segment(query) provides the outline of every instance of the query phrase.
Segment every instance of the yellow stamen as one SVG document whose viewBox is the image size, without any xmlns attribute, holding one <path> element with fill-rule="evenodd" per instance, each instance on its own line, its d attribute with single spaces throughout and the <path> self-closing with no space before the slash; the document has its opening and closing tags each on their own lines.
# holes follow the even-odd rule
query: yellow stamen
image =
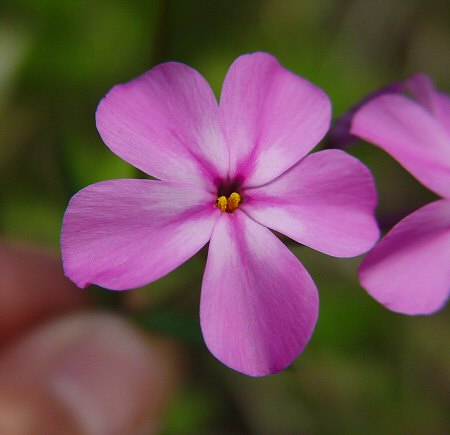
<svg viewBox="0 0 450 435">
<path fill-rule="evenodd" d="M 227 210 L 225 211 L 232 212 L 237 209 L 241 201 L 241 197 L 238 193 L 234 192 L 229 196 L 227 203 Z"/>
<path fill-rule="evenodd" d="M 221 196 L 217 198 L 216 206 L 223 212 L 232 212 L 237 209 L 240 203 L 242 198 L 241 197 L 238 193 L 234 192 L 228 197 L 228 200 L 225 196 Z"/>
<path fill-rule="evenodd" d="M 226 211 L 227 205 L 227 199 L 225 196 L 221 196 L 217 198 L 217 206 L 222 212 Z"/>
</svg>

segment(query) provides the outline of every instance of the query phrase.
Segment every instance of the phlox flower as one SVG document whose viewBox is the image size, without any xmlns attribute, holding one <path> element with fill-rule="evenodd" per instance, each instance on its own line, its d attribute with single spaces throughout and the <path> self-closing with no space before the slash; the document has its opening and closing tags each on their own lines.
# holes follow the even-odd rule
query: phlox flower
<svg viewBox="0 0 450 435">
<path fill-rule="evenodd" d="M 360 281 L 365 289 L 377 300 L 391 310 L 407 314 L 429 314 L 441 308 L 447 299 L 450 291 L 450 97 L 435 90 L 431 80 L 425 74 L 417 74 L 404 82 L 398 90 L 374 97 L 355 112 L 351 125 L 350 133 L 381 147 L 423 184 L 442 198 L 419 209 L 400 221 L 363 260 L 359 270 Z"/>
<path fill-rule="evenodd" d="M 200 321 L 205 342 L 212 354 L 229 367 L 246 374 L 260 376 L 279 371 L 289 365 L 303 350 L 311 336 L 318 316 L 318 296 L 315 284 L 300 262 L 270 230 L 275 230 L 301 243 L 328 254 L 343 257 L 359 255 L 372 247 L 378 237 L 378 229 L 373 215 L 376 197 L 372 175 L 359 161 L 339 150 L 326 150 L 305 157 L 327 132 L 331 114 L 330 100 L 318 87 L 286 70 L 270 54 L 256 53 L 239 57 L 230 68 L 224 82 L 219 105 L 206 80 L 189 66 L 172 62 L 162 64 L 128 83 L 115 86 L 100 103 L 96 115 L 97 127 L 106 145 L 121 158 L 159 180 L 129 179 L 105 181 L 86 187 L 71 199 L 64 217 L 62 233 L 62 253 L 66 275 L 81 287 L 94 283 L 112 290 L 122 290 L 142 286 L 163 276 L 187 260 L 209 242 L 209 249 L 202 285 L 200 308 Z"/>
</svg>

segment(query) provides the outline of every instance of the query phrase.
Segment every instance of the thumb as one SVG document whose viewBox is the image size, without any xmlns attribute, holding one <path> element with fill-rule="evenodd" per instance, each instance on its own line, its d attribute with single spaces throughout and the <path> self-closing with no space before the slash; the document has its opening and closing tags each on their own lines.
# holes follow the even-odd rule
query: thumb
<svg viewBox="0 0 450 435">
<path fill-rule="evenodd" d="M 109 314 L 84 313 L 72 315 L 45 325 L 0 354 L 0 433 L 7 435 L 74 434 L 98 435 L 147 434 L 155 432 L 162 411 L 174 386 L 176 376 L 175 359 L 168 348 L 156 343 L 152 344 L 119 317 Z"/>
</svg>

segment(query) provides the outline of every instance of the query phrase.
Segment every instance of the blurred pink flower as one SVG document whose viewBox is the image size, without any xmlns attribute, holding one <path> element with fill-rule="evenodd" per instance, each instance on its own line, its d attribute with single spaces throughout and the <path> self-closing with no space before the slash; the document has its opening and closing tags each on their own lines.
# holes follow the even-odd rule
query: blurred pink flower
<svg viewBox="0 0 450 435">
<path fill-rule="evenodd" d="M 391 310 L 407 314 L 429 314 L 441 308 L 447 299 L 450 291 L 450 99 L 448 95 L 436 91 L 430 79 L 425 74 L 417 74 L 404 82 L 402 91 L 408 95 L 390 93 L 376 97 L 360 108 L 353 117 L 351 133 L 377 145 L 390 154 L 424 185 L 444 198 L 429 204 L 412 213 L 397 224 L 366 257 L 362 263 L 359 272 L 361 283 L 374 298 Z"/>
<path fill-rule="evenodd" d="M 225 79 L 219 105 L 204 77 L 188 66 L 173 62 L 162 64 L 129 83 L 114 87 L 101 102 L 97 111 L 97 127 L 104 141 L 112 151 L 141 170 L 160 179 L 111 180 L 88 186 L 71 199 L 64 218 L 61 242 L 65 272 L 80 288 L 92 283 L 115 290 L 138 287 L 160 278 L 187 260 L 209 242 L 209 251 L 202 285 L 200 318 L 203 335 L 208 348 L 222 362 L 233 369 L 254 376 L 278 372 L 290 364 L 303 350 L 312 334 L 318 316 L 318 298 L 316 286 L 300 262 L 269 229 L 276 230 L 299 242 L 331 255 L 342 257 L 356 256 L 370 249 L 380 235 L 373 215 L 376 199 L 372 175 L 359 161 L 338 150 L 327 150 L 304 157 L 324 136 L 329 126 L 331 109 L 329 99 L 319 88 L 281 67 L 274 57 L 262 52 L 239 57 L 232 65 Z"/>
</svg>

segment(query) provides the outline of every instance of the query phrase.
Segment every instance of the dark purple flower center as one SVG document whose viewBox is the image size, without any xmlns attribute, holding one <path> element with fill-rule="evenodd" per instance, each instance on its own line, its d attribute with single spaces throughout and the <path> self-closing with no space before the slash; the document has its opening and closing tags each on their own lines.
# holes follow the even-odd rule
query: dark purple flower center
<svg viewBox="0 0 450 435">
<path fill-rule="evenodd" d="M 242 200 L 242 195 L 239 193 L 241 184 L 239 180 L 235 180 L 231 182 L 222 182 L 218 183 L 218 191 L 217 196 L 216 205 L 222 212 L 226 212 L 230 213 L 235 211 L 238 207 Z"/>
</svg>

